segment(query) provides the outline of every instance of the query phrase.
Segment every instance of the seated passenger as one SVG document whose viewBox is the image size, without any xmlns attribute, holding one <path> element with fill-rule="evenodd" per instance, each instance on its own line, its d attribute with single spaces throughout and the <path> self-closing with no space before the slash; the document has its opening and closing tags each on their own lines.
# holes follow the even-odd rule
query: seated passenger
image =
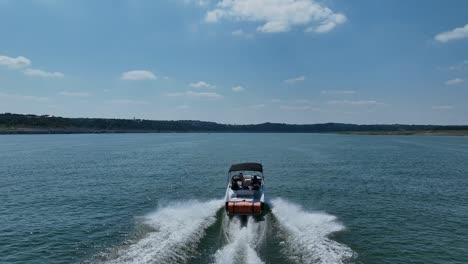
<svg viewBox="0 0 468 264">
<path fill-rule="evenodd" d="M 231 189 L 235 191 L 239 190 L 239 185 L 237 180 L 233 178 L 231 184 Z"/>
<path fill-rule="evenodd" d="M 260 189 L 261 181 L 257 176 L 258 175 L 254 175 L 252 182 L 252 190 L 258 190 Z"/>
<path fill-rule="evenodd" d="M 261 183 L 261 179 L 259 179 L 257 175 L 254 175 L 252 182 L 252 185 L 258 184 L 259 186 Z"/>
<path fill-rule="evenodd" d="M 238 175 L 236 175 L 232 177 L 231 185 L 231 189 L 237 191 L 235 190 L 239 190 L 241 188 L 243 180 L 243 174 L 241 173 Z"/>
</svg>

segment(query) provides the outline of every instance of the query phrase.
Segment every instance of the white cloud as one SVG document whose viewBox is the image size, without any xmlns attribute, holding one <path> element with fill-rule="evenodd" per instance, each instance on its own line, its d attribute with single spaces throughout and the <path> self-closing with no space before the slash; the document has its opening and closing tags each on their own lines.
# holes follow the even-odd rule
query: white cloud
<svg viewBox="0 0 468 264">
<path fill-rule="evenodd" d="M 293 84 L 299 82 L 305 81 L 306 77 L 304 76 L 301 76 L 297 77 L 285 80 L 282 82 L 289 84 Z"/>
<path fill-rule="evenodd" d="M 217 93 L 211 92 L 199 92 L 187 91 L 187 92 L 167 93 L 166 96 L 173 97 L 183 97 L 194 98 L 211 99 L 218 100 L 216 99 L 221 99 L 224 97 L 223 96 Z"/>
<path fill-rule="evenodd" d="M 12 99 L 17 100 L 21 100 L 34 101 L 39 102 L 48 101 L 49 99 L 48 97 L 36 96 L 25 95 L 15 94 L 9 94 L 0 92 L 0 98 Z"/>
<path fill-rule="evenodd" d="M 452 71 L 461 70 L 468 66 L 468 60 L 464 60 L 464 61 L 458 63 L 447 67 L 438 67 L 438 69 L 443 70 L 447 70 Z"/>
<path fill-rule="evenodd" d="M 434 39 L 437 41 L 444 43 L 455 40 L 460 39 L 467 38 L 468 36 L 468 24 L 464 25 L 466 26 L 460 28 L 456 28 L 452 30 L 440 33 L 435 36 Z"/>
<path fill-rule="evenodd" d="M 121 99 L 113 99 L 109 101 L 114 104 L 131 105 L 147 105 L 148 103 L 149 102 L 139 100 Z"/>
<path fill-rule="evenodd" d="M 319 26 L 315 27 L 310 27 L 306 29 L 306 33 L 307 32 L 326 33 L 332 30 L 338 25 L 343 23 L 346 22 L 347 18 L 342 14 L 333 14 L 327 19 L 322 22 Z"/>
<path fill-rule="evenodd" d="M 344 14 L 336 13 L 324 5 L 313 0 L 223 0 L 217 3 L 216 8 L 207 12 L 204 20 L 209 23 L 216 23 L 222 19 L 229 19 L 237 21 L 257 22 L 261 24 L 257 27 L 258 31 L 267 33 L 284 32 L 288 31 L 295 26 L 308 26 L 306 31 L 311 32 L 319 32 L 317 33 L 327 32 L 335 28 L 339 24 L 346 22 L 346 17 Z"/>
<path fill-rule="evenodd" d="M 0 66 L 5 66 L 12 69 L 24 68 L 29 66 L 31 65 L 31 61 L 27 58 L 22 56 L 19 56 L 15 58 L 3 55 L 0 55 Z"/>
<path fill-rule="evenodd" d="M 210 2 L 209 0 L 184 0 L 182 1 L 186 4 L 195 4 L 195 5 L 203 7 L 203 6 L 207 6 Z"/>
<path fill-rule="evenodd" d="M 284 110 L 293 111 L 302 111 L 309 110 L 316 111 L 320 111 L 320 108 L 316 107 L 313 107 L 309 105 L 282 105 L 281 104 L 280 109 Z"/>
<path fill-rule="evenodd" d="M 5 66 L 11 69 L 18 69 L 27 68 L 23 72 L 25 75 L 33 77 L 50 78 L 63 78 L 64 74 L 60 72 L 48 72 L 43 70 L 37 69 L 29 68 L 32 64 L 31 60 L 25 57 L 21 56 L 16 57 L 16 58 L 3 55 L 0 55 L 0 66 Z"/>
<path fill-rule="evenodd" d="M 273 103 L 277 103 L 282 101 L 281 100 L 276 98 L 269 100 Z"/>
<path fill-rule="evenodd" d="M 244 35 L 244 31 L 241 29 L 237 29 L 239 30 L 232 31 L 231 35 L 232 34 L 234 36 L 240 36 Z"/>
<path fill-rule="evenodd" d="M 134 81 L 143 80 L 156 80 L 157 78 L 155 74 L 150 71 L 142 70 L 131 70 L 133 71 L 129 71 L 122 73 L 121 78 L 123 80 L 130 80 Z"/>
<path fill-rule="evenodd" d="M 28 76 L 34 77 L 49 78 L 63 78 L 65 75 L 63 73 L 59 72 L 49 72 L 37 69 L 30 69 L 32 68 L 24 70 L 24 74 Z"/>
<path fill-rule="evenodd" d="M 438 106 L 433 106 L 432 109 L 437 110 L 448 110 L 453 109 L 453 107 L 449 105 L 442 105 Z"/>
<path fill-rule="evenodd" d="M 32 64 L 31 60 L 25 57 L 21 56 L 16 57 L 16 58 L 3 55 L 0 55 L 0 66 L 5 66 L 11 69 L 19 69 L 26 68 L 23 72 L 25 75 L 33 77 L 50 78 L 62 78 L 66 75 L 60 72 L 50 72 L 38 69 L 29 68 Z"/>
<path fill-rule="evenodd" d="M 322 94 L 335 95 L 340 95 L 351 94 L 355 94 L 356 92 L 357 91 L 349 90 L 325 90 L 321 91 Z"/>
<path fill-rule="evenodd" d="M 63 91 L 59 93 L 60 95 L 70 97 L 87 97 L 91 96 L 91 94 L 86 92 L 75 92 Z"/>
<path fill-rule="evenodd" d="M 232 91 L 235 92 L 241 92 L 245 90 L 245 88 L 241 86 L 234 86 L 236 87 L 232 87 Z"/>
<path fill-rule="evenodd" d="M 199 88 L 215 88 L 216 86 L 203 81 L 198 81 L 200 82 L 190 83 L 189 85 L 190 87 Z"/>
<path fill-rule="evenodd" d="M 240 38 L 244 38 L 249 39 L 254 37 L 254 34 L 253 33 L 245 32 L 245 31 L 241 29 L 238 29 L 231 32 L 231 34 L 232 36 Z"/>
<path fill-rule="evenodd" d="M 255 109 L 264 108 L 268 105 L 264 104 L 257 104 L 255 105 L 251 105 L 250 107 Z"/>
<path fill-rule="evenodd" d="M 464 80 L 459 78 L 455 78 L 455 79 L 448 80 L 444 83 L 447 85 L 456 85 L 460 84 L 464 82 Z"/>
<path fill-rule="evenodd" d="M 336 105 L 344 105 L 357 106 L 361 106 L 378 105 L 386 105 L 386 104 L 372 100 L 359 100 L 355 101 L 343 100 L 333 100 L 326 103 Z"/>
</svg>

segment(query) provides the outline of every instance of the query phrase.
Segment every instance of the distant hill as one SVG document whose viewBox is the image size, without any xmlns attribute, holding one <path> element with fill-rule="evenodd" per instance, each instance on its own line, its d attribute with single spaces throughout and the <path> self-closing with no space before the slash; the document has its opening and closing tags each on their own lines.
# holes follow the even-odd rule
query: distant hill
<svg viewBox="0 0 468 264">
<path fill-rule="evenodd" d="M 363 125 L 336 123 L 310 124 L 299 125 L 295 124 L 271 123 L 244 125 L 218 124 L 220 123 L 191 120 L 165 121 L 136 119 L 115 119 L 93 118 L 67 118 L 44 115 L 28 115 L 5 113 L 0 115 L 0 133 L 6 134 L 31 133 L 133 133 L 178 132 L 245 132 L 249 133 L 264 132 L 293 133 L 345 133 L 368 134 L 405 134 L 424 133 L 447 134 L 464 134 L 468 133 L 468 125 L 462 126 L 418 125 L 403 125 L 399 124 L 383 125 Z"/>
</svg>

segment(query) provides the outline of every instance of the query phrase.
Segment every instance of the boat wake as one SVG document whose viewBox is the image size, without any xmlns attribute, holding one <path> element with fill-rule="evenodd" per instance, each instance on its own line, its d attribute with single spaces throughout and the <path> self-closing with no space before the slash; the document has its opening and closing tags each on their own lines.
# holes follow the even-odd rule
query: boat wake
<svg viewBox="0 0 468 264">
<path fill-rule="evenodd" d="M 214 200 L 207 202 L 199 202 L 195 201 L 173 204 L 172 206 L 159 209 L 154 213 L 150 214 L 145 217 L 144 223 L 154 230 L 148 233 L 145 237 L 134 244 L 118 253 L 118 257 L 108 262 L 117 264 L 124 263 L 184 263 L 196 253 L 197 242 L 204 236 L 206 228 L 213 224 L 216 220 L 215 214 L 223 205 L 223 200 Z"/>
<path fill-rule="evenodd" d="M 313 263 L 332 264 L 348 263 L 356 255 L 349 247 L 330 238 L 331 234 L 344 230 L 344 226 L 337 221 L 335 216 L 319 212 L 306 212 L 300 206 L 281 199 L 273 199 L 271 203 L 271 214 L 265 217 L 260 221 L 253 217 L 235 217 L 229 218 L 221 209 L 224 204 L 223 200 L 214 200 L 206 202 L 193 201 L 176 203 L 159 209 L 143 218 L 143 227 L 147 230 L 141 239 L 131 242 L 130 246 L 115 249 L 113 254 L 106 257 L 105 263 L 115 264 L 132 263 L 144 264 L 159 263 L 188 263 L 192 262 L 201 263 L 227 264 L 294 263 Z"/>
<path fill-rule="evenodd" d="M 227 244 L 215 253 L 215 264 L 235 264 L 239 263 L 254 264 L 264 263 L 257 254 L 256 248 L 263 240 L 266 228 L 266 222 L 257 222 L 251 217 L 246 220 L 246 224 L 242 223 L 241 218 L 235 217 L 230 220 L 225 218 L 228 221 L 224 221 L 223 227 L 227 241 Z"/>
<path fill-rule="evenodd" d="M 336 232 L 342 231 L 346 228 L 337 221 L 335 216 L 319 212 L 306 212 L 300 206 L 291 203 L 279 198 L 272 200 L 272 212 L 278 221 L 282 230 L 286 245 L 283 253 L 289 258 L 295 262 L 302 263 L 325 263 L 335 264 L 346 263 L 356 254 L 347 246 L 329 238 L 330 235 Z"/>
</svg>

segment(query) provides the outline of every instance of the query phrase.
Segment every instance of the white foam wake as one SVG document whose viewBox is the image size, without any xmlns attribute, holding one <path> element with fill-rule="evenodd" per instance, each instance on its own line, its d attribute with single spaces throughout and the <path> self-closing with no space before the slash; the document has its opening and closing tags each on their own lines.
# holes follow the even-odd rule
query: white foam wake
<svg viewBox="0 0 468 264">
<path fill-rule="evenodd" d="M 353 257 L 354 253 L 347 245 L 343 245 L 327 237 L 332 233 L 344 230 L 344 226 L 336 221 L 336 217 L 325 213 L 317 212 L 306 212 L 299 206 L 286 201 L 282 199 L 274 199 L 272 202 L 273 206 L 272 211 L 279 222 L 281 228 L 285 231 L 286 248 L 284 253 L 292 259 L 299 263 L 320 263 L 324 264 L 328 263 L 333 264 L 345 263 L 348 260 Z"/>
<path fill-rule="evenodd" d="M 148 263 L 184 263 L 195 253 L 197 242 L 204 236 L 206 228 L 213 224 L 216 220 L 215 216 L 217 211 L 222 207 L 223 200 L 214 200 L 216 201 L 202 202 L 193 201 L 175 204 L 159 209 L 154 213 L 150 214 L 145 217 L 145 224 L 155 229 L 142 239 L 129 247 L 121 251 L 115 259 L 108 262 L 117 264 L 126 263 L 150 264 Z"/>
<path fill-rule="evenodd" d="M 256 222 L 251 218 L 248 219 L 246 226 L 243 227 L 239 218 L 234 218 L 230 220 L 226 218 L 223 227 L 227 237 L 228 243 L 222 248 L 215 253 L 215 264 L 233 264 L 237 263 L 256 264 L 264 263 L 257 254 L 255 250 L 256 246 L 260 243 L 264 235 L 266 224 L 265 222 Z"/>
</svg>

